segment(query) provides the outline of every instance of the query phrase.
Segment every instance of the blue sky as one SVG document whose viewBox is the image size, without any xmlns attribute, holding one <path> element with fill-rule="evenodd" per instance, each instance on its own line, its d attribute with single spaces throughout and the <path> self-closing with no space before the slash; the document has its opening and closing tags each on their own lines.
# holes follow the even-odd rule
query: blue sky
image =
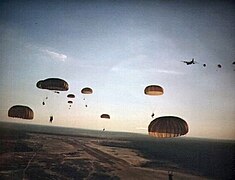
<svg viewBox="0 0 235 180">
<path fill-rule="evenodd" d="M 0 120 L 5 121 L 49 125 L 48 118 L 52 113 L 55 119 L 52 126 L 65 126 L 92 129 L 101 129 L 105 126 L 107 130 L 147 133 L 147 127 L 151 120 L 150 114 L 154 111 L 156 117 L 170 115 L 179 116 L 188 122 L 190 130 L 187 136 L 198 137 L 235 139 L 235 73 L 234 68 L 235 46 L 234 35 L 235 25 L 234 3 L 230 1 L 75 1 L 52 1 L 36 2 L 1 1 L 0 6 L 0 48 L 1 60 L 0 99 L 1 103 L 0 114 Z M 51 77 L 56 77 L 64 79 L 69 83 L 70 89 L 58 95 L 52 92 L 36 88 L 36 82 Z M 28 105 L 34 110 L 35 116 L 32 122 L 7 117 L 8 108 L 16 104 Z M 144 96 L 144 88 L 150 84 L 156 84 L 162 86 L 165 91 L 164 95 L 156 97 Z M 67 93 L 74 93 L 76 97 L 71 109 L 68 109 L 67 98 Z M 86 86 L 93 88 L 94 94 L 85 96 L 79 91 Z M 188 66 L 180 61 L 195 59 L 199 64 Z M 108 113 L 111 117 L 110 121 L 99 118 L 102 113 Z M 49 98 L 46 105 L 42 107 L 42 101 L 47 95 Z M 217 64 L 222 64 L 222 69 L 217 68 Z M 87 101 L 83 101 L 84 96 Z M 84 104 L 88 104 L 87 109 Z M 204 62 L 207 66 L 203 67 Z"/>
</svg>

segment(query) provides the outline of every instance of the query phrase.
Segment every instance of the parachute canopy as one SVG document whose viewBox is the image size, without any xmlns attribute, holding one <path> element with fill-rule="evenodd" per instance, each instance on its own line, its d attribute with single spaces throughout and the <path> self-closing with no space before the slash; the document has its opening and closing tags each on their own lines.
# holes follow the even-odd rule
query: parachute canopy
<svg viewBox="0 0 235 180">
<path fill-rule="evenodd" d="M 162 116 L 164 117 L 159 117 L 155 119 L 149 124 L 148 129 L 149 135 L 152 136 L 159 138 L 166 138 L 175 137 L 187 134 L 188 132 L 188 126 L 186 122 L 182 119 L 178 117 L 172 116 Z"/>
<path fill-rule="evenodd" d="M 75 95 L 73 94 L 68 94 L 67 97 L 70 98 L 75 98 Z"/>
<path fill-rule="evenodd" d="M 38 81 L 36 85 L 37 87 L 41 89 L 45 89 L 59 91 L 66 91 L 70 88 L 69 87 L 68 83 L 64 80 L 57 78 L 49 78 L 47 79 Z"/>
<path fill-rule="evenodd" d="M 86 87 L 82 89 L 81 92 L 83 94 L 92 94 L 93 92 L 93 90 L 91 88 L 87 87 Z"/>
<path fill-rule="evenodd" d="M 73 101 L 68 101 L 69 104 L 73 104 Z"/>
<path fill-rule="evenodd" d="M 100 116 L 101 118 L 110 119 L 110 116 L 107 114 L 103 114 Z"/>
<path fill-rule="evenodd" d="M 158 95 L 162 95 L 164 92 L 163 88 L 161 86 L 155 85 L 150 85 L 148 86 L 144 89 L 144 93 L 147 95 L 157 96 Z"/>
<path fill-rule="evenodd" d="M 34 113 L 32 109 L 26 106 L 20 105 L 14 105 L 16 106 L 12 106 L 8 111 L 8 116 L 11 117 L 16 118 L 29 119 L 33 119 L 34 115 Z"/>
</svg>

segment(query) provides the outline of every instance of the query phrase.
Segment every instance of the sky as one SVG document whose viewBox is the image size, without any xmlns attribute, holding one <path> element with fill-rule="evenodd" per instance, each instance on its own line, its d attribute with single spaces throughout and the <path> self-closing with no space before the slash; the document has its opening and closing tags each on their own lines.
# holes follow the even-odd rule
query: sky
<svg viewBox="0 0 235 180">
<path fill-rule="evenodd" d="M 0 111 L 0 121 L 82 128 L 100 130 L 104 128 L 110 131 L 119 131 L 141 133 L 147 134 L 147 127 L 152 120 L 151 115 L 154 111 L 155 117 L 166 116 L 176 116 L 182 118 L 188 123 L 189 129 L 188 137 L 196 137 L 222 139 L 235 139 L 235 65 L 231 64 L 235 61 L 235 4 L 231 1 L 140 1 L 70 1 L 0 1 L 0 8 Z M 37 88 L 36 83 L 40 80 L 47 78 L 60 78 L 66 80 L 69 85 L 69 90 L 58 94 L 51 91 Z M 14 105 L 26 105 L 33 109 L 35 117 L 32 121 L 7 117 L 8 109 Z M 144 88 L 152 84 L 159 85 L 164 88 L 164 94 L 160 96 L 148 96 L 144 94 Z M 90 87 L 94 90 L 92 95 L 85 95 L 80 92 L 83 87 Z M 69 109 L 67 94 L 72 93 L 77 97 L 73 101 L 72 107 Z M 193 57 L 197 63 L 188 66 L 181 61 L 190 61 Z M 104 113 L 110 114 L 110 119 L 101 119 L 100 115 Z M 54 115 L 54 121 L 50 125 L 49 120 L 50 115 Z M 41 105 L 47 96 L 46 105 Z M 218 64 L 222 64 L 222 68 L 217 68 Z M 202 67 L 205 62 L 206 67 Z"/>
</svg>

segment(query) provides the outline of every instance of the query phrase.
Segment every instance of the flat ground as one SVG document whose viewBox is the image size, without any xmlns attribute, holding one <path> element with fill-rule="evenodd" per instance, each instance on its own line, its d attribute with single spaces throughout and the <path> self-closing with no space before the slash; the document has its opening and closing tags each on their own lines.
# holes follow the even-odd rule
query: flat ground
<svg viewBox="0 0 235 180">
<path fill-rule="evenodd" d="M 168 171 L 163 169 L 144 167 L 144 164 L 150 161 L 150 159 L 145 159 L 136 149 L 125 148 L 125 141 L 87 137 L 82 137 L 55 135 L 31 133 L 27 133 L 21 137 L 17 136 L 6 137 L 1 138 L 0 171 L 0 179 L 98 179 L 102 180 L 109 179 L 149 179 L 168 179 Z M 202 177 L 186 173 L 182 172 L 174 172 L 173 179 L 206 179 Z M 122 147 L 110 146 L 111 143 L 115 144 L 119 143 L 123 144 Z M 105 142 L 109 144 L 109 146 L 104 146 Z"/>
</svg>

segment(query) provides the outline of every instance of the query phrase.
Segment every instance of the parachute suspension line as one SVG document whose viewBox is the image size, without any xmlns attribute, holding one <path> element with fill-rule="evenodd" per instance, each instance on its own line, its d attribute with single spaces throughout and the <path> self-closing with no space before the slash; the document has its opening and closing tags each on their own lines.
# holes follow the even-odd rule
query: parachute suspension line
<svg viewBox="0 0 235 180">
<path fill-rule="evenodd" d="M 86 87 L 82 89 L 81 92 L 81 93 L 85 95 L 83 95 L 83 101 L 85 102 L 85 106 L 87 109 L 88 105 L 87 102 L 88 102 L 86 98 L 84 97 L 87 95 L 89 95 L 93 93 L 93 91 L 90 87 Z"/>
<path fill-rule="evenodd" d="M 157 85 L 150 85 L 146 87 L 145 86 L 144 92 L 146 95 L 153 96 L 159 96 L 164 94 L 164 90 L 161 86 Z M 156 105 L 152 108 L 152 112 L 151 116 L 153 119 L 155 115 L 155 111 L 157 106 Z"/>
<path fill-rule="evenodd" d="M 54 94 L 58 95 L 59 93 L 60 95 L 60 91 L 68 91 L 69 89 L 69 85 L 65 80 L 58 78 L 46 78 L 48 79 L 40 80 L 36 83 L 36 87 L 40 89 L 43 89 L 51 91 L 53 95 L 51 96 L 53 97 L 51 107 L 47 107 L 49 108 L 48 110 L 50 114 L 52 117 L 52 118 L 50 116 L 50 120 L 51 122 L 51 118 L 52 120 L 53 118 L 51 111 L 52 111 L 51 109 L 53 108 L 52 104 L 53 104 L 55 100 L 54 98 Z M 45 105 L 45 102 L 42 104 Z"/>
<path fill-rule="evenodd" d="M 151 116 L 152 118 L 156 117 L 156 113 L 157 107 L 159 105 L 155 105 L 152 109 L 152 113 Z"/>
<path fill-rule="evenodd" d="M 52 110 L 53 108 L 53 104 L 55 104 L 55 99 L 56 93 L 55 95 L 54 91 L 51 91 L 50 95 L 51 94 L 49 101 L 48 102 L 47 110 L 48 112 L 49 123 L 52 123 L 54 119 L 54 111 Z"/>
<path fill-rule="evenodd" d="M 84 94 L 82 98 L 82 101 L 85 108 L 87 108 L 89 103 L 88 102 L 88 98 L 84 97 L 87 95 Z"/>
<path fill-rule="evenodd" d="M 49 107 L 48 105 L 51 104 L 49 102 L 51 97 L 49 96 L 50 92 L 46 91 L 44 92 L 43 93 L 43 100 L 41 104 L 43 106 L 43 110 L 45 113 L 46 114 L 50 114 Z M 40 121 L 45 121 L 43 119 Z"/>
<path fill-rule="evenodd" d="M 82 98 L 83 101 L 82 101 L 84 105 L 85 108 L 86 104 L 86 99 L 84 94 Z"/>
<path fill-rule="evenodd" d="M 48 95 L 45 95 L 42 100 L 42 105 L 45 106 L 46 104 L 47 99 L 48 101 Z"/>
</svg>

